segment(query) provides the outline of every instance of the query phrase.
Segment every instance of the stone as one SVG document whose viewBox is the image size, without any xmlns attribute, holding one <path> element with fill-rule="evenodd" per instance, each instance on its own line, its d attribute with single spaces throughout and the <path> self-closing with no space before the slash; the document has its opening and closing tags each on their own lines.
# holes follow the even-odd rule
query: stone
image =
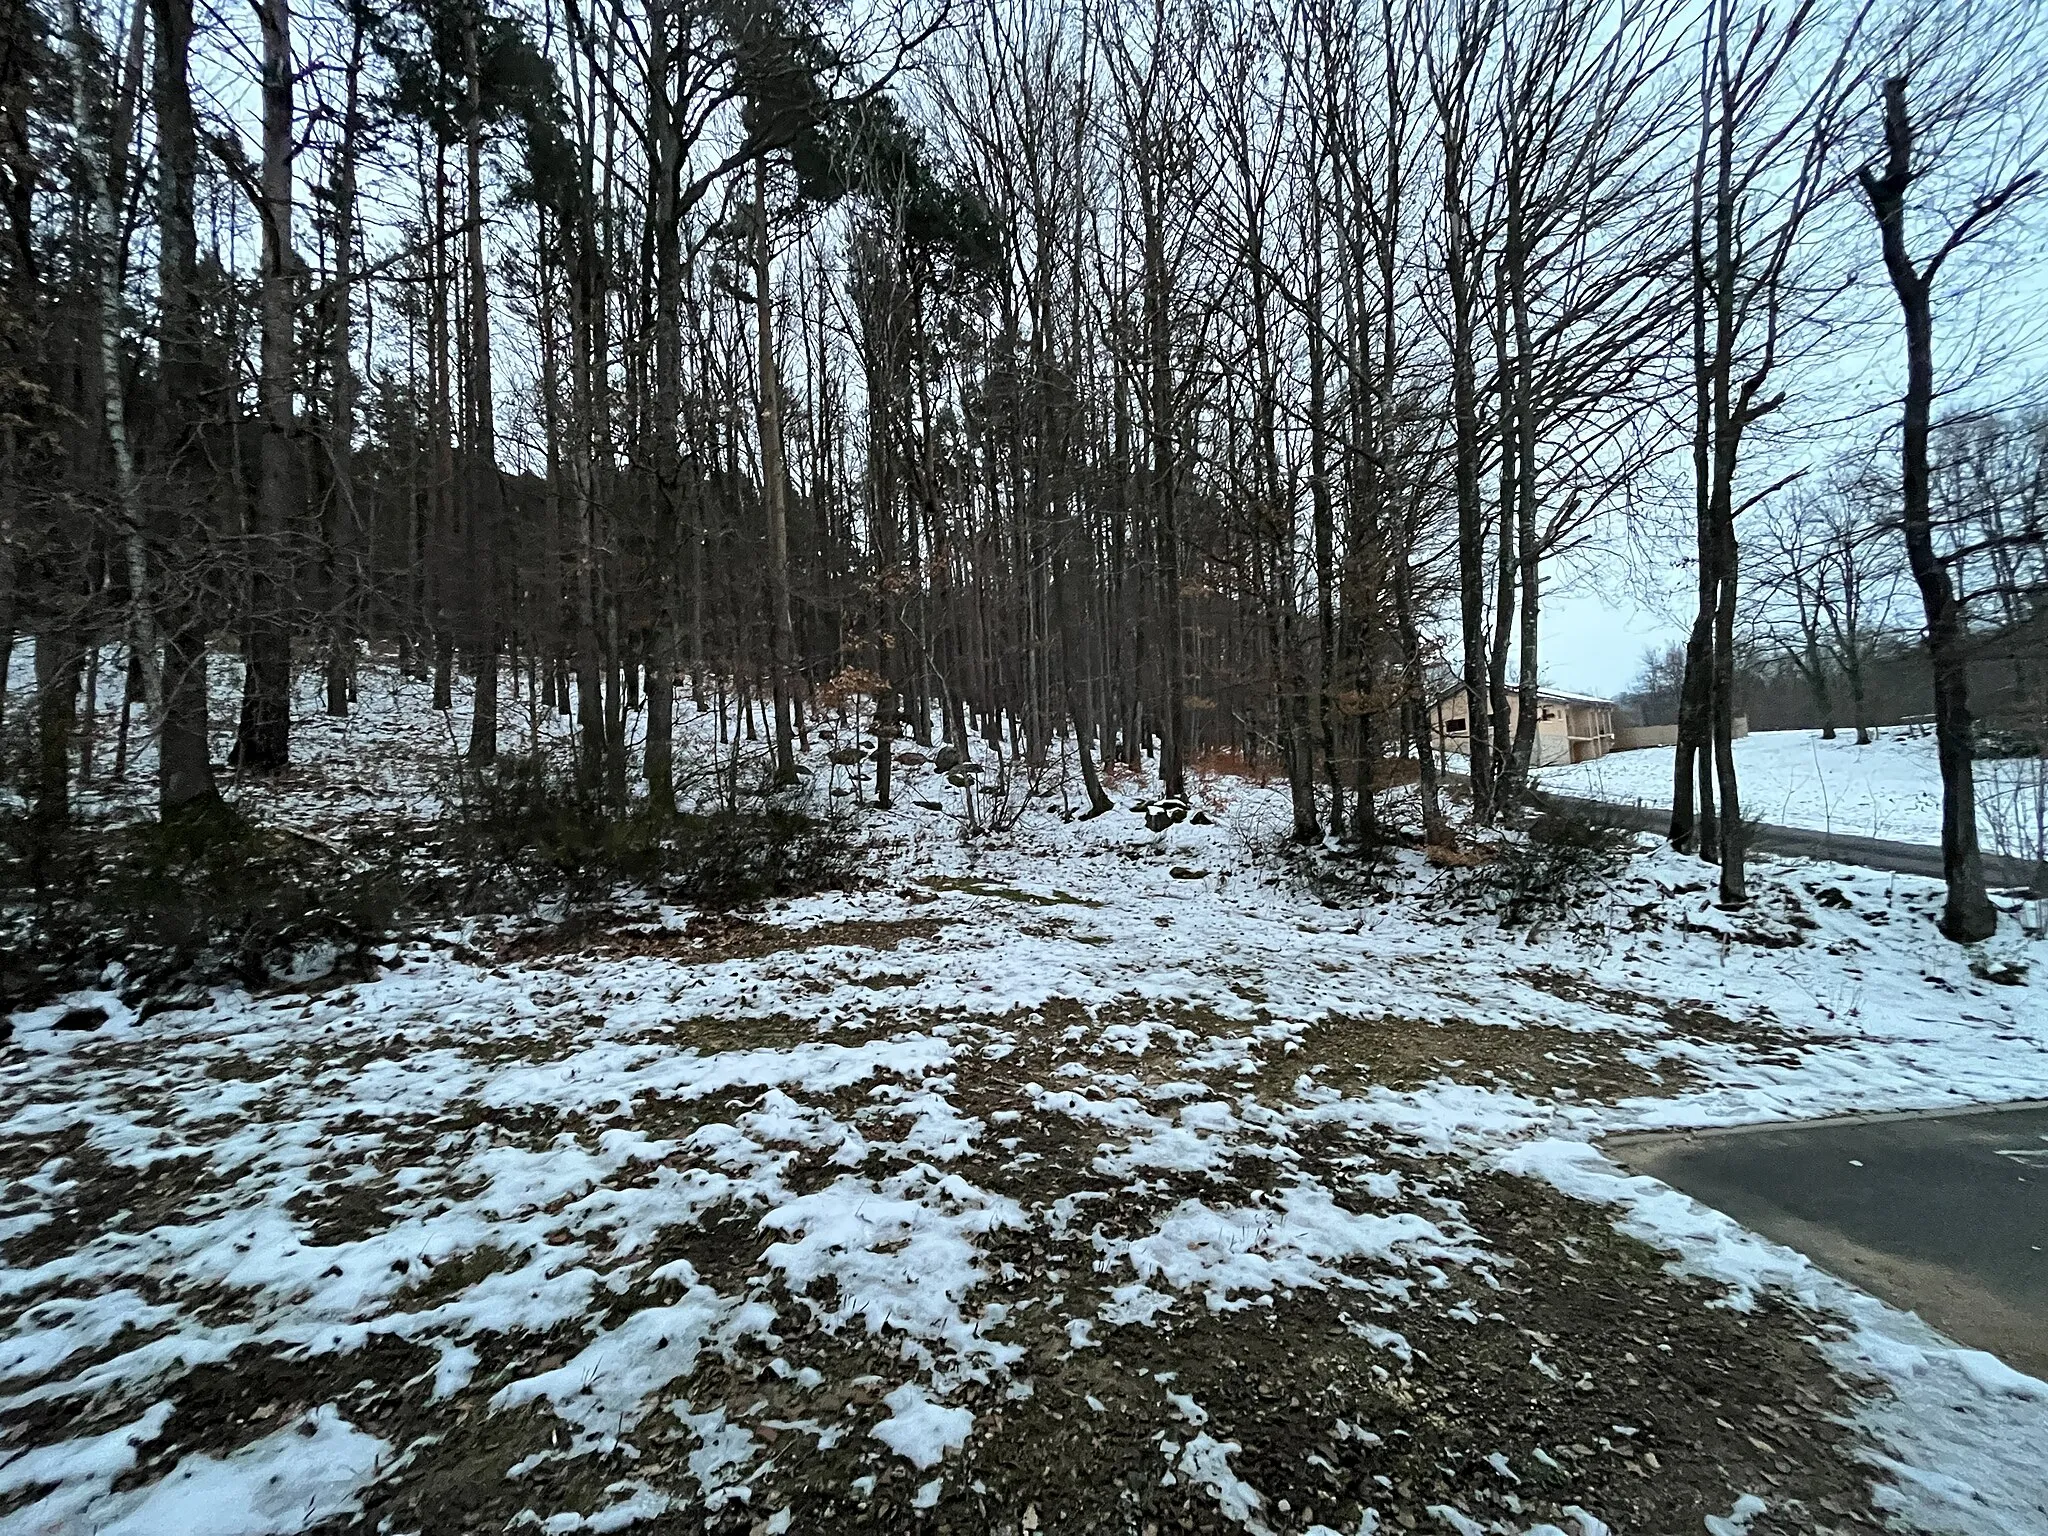
<svg viewBox="0 0 2048 1536">
<path fill-rule="evenodd" d="M 137 1022 L 144 1022 L 161 1013 L 180 1011 L 193 1011 L 208 1008 L 212 1001 L 211 995 L 206 989 L 196 986 L 188 986 L 153 995 L 142 1002 L 137 1013 Z"/>
</svg>

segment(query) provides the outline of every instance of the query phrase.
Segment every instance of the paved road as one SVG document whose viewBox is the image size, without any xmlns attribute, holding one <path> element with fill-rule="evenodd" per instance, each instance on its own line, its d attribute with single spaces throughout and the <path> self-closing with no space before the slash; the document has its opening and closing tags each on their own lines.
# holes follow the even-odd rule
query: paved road
<svg viewBox="0 0 2048 1536">
<path fill-rule="evenodd" d="M 1766 824 L 1754 824 L 1751 849 L 1761 852 L 1826 860 L 1941 880 L 1943 873 L 1940 847 Z M 1541 804 L 1574 811 L 1622 826 L 1662 833 L 1668 828 L 1670 813 L 1666 808 L 1614 803 L 1546 793 L 1533 796 Z M 1984 856 L 1986 881 L 1995 889 L 2022 889 L 2039 879 L 2048 882 L 2048 872 L 2031 861 L 1988 854 Z"/>
<path fill-rule="evenodd" d="M 1606 1150 L 1633 1171 L 1647 1173 L 1727 1213 L 1754 1230 L 1800 1251 L 1836 1275 L 1920 1316 L 1957 1341 L 1990 1351 L 2022 1371 L 2048 1380 L 2048 1103 L 1976 1112 L 1886 1116 L 1716 1132 L 1612 1138 Z"/>
</svg>

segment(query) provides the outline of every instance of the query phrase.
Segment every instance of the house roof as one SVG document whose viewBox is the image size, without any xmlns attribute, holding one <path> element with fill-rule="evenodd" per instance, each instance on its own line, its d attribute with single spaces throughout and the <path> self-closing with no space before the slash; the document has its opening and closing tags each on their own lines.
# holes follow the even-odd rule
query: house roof
<svg viewBox="0 0 2048 1536">
<path fill-rule="evenodd" d="M 1539 686 L 1537 690 L 1538 699 L 1544 701 L 1612 707 L 1614 701 L 1606 698 L 1547 687 Z M 1454 682 L 1439 693 L 1432 702 L 1441 703 L 1454 695 L 1469 691 L 1462 682 Z"/>
</svg>

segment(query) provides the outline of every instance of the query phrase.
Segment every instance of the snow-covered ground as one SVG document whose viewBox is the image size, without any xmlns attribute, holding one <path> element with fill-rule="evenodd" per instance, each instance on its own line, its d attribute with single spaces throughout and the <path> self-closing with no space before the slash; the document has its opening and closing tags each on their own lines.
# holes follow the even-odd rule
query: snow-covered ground
<svg viewBox="0 0 2048 1536">
<path fill-rule="evenodd" d="M 1860 747 L 1849 730 L 1826 742 L 1817 731 L 1755 732 L 1733 744 L 1744 815 L 1773 824 L 1922 844 L 1939 843 L 1942 789 L 1932 734 L 1923 729 L 1898 727 L 1880 730 L 1875 741 Z M 1980 827 L 1987 848 L 2017 856 L 2039 856 L 2044 816 L 2048 816 L 2048 775 L 2039 759 L 1981 760 L 1975 765 Z M 1672 792 L 1673 749 L 1651 748 L 1611 754 L 1595 761 L 1540 770 L 1540 783 L 1558 792 L 1625 804 L 1669 806 Z"/>
<path fill-rule="evenodd" d="M 1867 1531 L 1882 1513 L 1933 1531 L 2048 1531 L 2048 1387 L 1968 1351 L 1598 1152 L 1606 1133 L 2048 1097 L 2047 945 L 2009 927 L 1988 949 L 2037 979 L 1994 987 L 1932 929 L 1938 887 L 1829 866 L 1760 860 L 1749 912 L 1718 912 L 1699 865 L 1652 847 L 1541 930 L 1503 928 L 1462 894 L 1469 874 L 1398 854 L 1378 899 L 1318 901 L 1271 856 L 1286 810 L 1280 793 L 1224 777 L 1200 784 L 1202 818 L 1149 834 L 1125 779 L 1110 817 L 1065 822 L 1057 784 L 1006 838 L 962 838 L 963 792 L 915 765 L 896 813 L 855 812 L 870 853 L 863 885 L 715 920 L 624 897 L 570 942 L 482 919 L 395 947 L 375 981 L 216 995 L 211 1009 L 137 1018 L 108 992 L 18 1015 L 0 1084 L 0 1535 L 370 1530 L 1201 1531 L 1350 1536 L 1397 1528 L 1497 1533 Z M 250 803 L 267 814 L 382 828 L 427 805 L 430 746 L 452 730 L 384 676 L 355 720 L 308 726 L 304 769 Z M 90 1033 L 55 1027 L 86 1004 L 110 1015 Z"/>
</svg>

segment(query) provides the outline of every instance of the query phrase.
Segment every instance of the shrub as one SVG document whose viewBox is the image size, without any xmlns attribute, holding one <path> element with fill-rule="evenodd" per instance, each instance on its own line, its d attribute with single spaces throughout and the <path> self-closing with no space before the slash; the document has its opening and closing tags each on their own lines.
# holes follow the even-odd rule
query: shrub
<svg viewBox="0 0 2048 1536">
<path fill-rule="evenodd" d="M 451 803 L 445 861 L 462 885 L 453 903 L 466 908 L 523 904 L 543 895 L 588 900 L 629 884 L 670 899 L 719 908 L 849 884 L 857 864 L 852 840 L 838 818 L 814 816 L 783 797 L 761 796 L 745 808 L 720 803 L 708 811 L 664 812 L 621 799 L 551 765 L 524 759 L 466 775 Z"/>
<path fill-rule="evenodd" d="M 1499 912 L 1502 925 L 1518 927 L 1569 915 L 1618 872 L 1633 843 L 1632 834 L 1576 811 L 1539 814 L 1523 837 L 1503 840 L 1492 859 L 1460 873 L 1469 893 Z"/>
<path fill-rule="evenodd" d="M 0 822 L 0 1012 L 35 1005 L 55 995 L 103 981 L 114 985 L 131 1005 L 217 984 L 258 986 L 286 980 L 369 973 L 372 949 L 388 939 L 397 921 L 402 886 L 394 865 L 373 863 L 304 836 L 258 828 L 225 810 L 176 823 L 45 825 L 19 815 Z"/>
<path fill-rule="evenodd" d="M 632 885 L 664 898 L 718 908 L 849 884 L 857 868 L 854 845 L 840 821 L 812 816 L 783 797 L 751 797 L 741 809 L 712 798 L 710 810 L 666 815 L 607 795 L 547 766 L 520 759 L 464 775 L 451 789 L 444 818 L 396 837 L 388 827 L 368 828 L 353 849 L 249 822 L 225 808 L 175 824 L 84 822 L 50 826 L 22 811 L 0 812 L 0 1015 L 97 983 L 115 986 L 131 1005 L 202 999 L 204 986 L 253 986 L 372 974 L 375 948 L 429 917 L 527 910 L 542 897 L 582 902 Z"/>
<path fill-rule="evenodd" d="M 1973 736 L 1973 757 L 1982 760 L 2048 758 L 2048 728 L 1979 723 Z"/>
<path fill-rule="evenodd" d="M 1293 840 L 1291 823 L 1286 813 L 1265 806 L 1256 810 L 1242 806 L 1223 826 L 1247 861 L 1270 867 L 1298 894 L 1332 909 L 1388 900 L 1398 868 L 1392 860 L 1398 839 L 1388 839 L 1369 847 L 1337 847 L 1327 844 L 1305 846 Z"/>
</svg>

